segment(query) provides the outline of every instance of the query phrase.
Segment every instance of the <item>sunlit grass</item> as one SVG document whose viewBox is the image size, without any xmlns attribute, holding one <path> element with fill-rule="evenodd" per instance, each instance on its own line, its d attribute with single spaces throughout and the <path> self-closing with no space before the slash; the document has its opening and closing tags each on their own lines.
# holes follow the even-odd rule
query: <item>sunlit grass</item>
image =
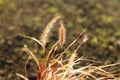
<svg viewBox="0 0 120 80">
<path fill-rule="evenodd" d="M 91 64 L 84 66 L 81 64 L 79 64 L 84 62 L 91 61 L 95 63 L 99 61 L 90 60 L 86 59 L 83 57 L 77 57 L 78 55 L 78 51 L 81 46 L 88 40 L 88 38 L 87 34 L 83 34 L 85 33 L 85 31 L 81 32 L 78 35 L 64 50 L 61 49 L 63 49 L 64 44 L 66 40 L 66 31 L 65 27 L 60 19 L 61 19 L 61 16 L 56 16 L 49 22 L 42 34 L 39 41 L 36 38 L 23 35 L 21 35 L 21 36 L 34 40 L 36 42 L 40 45 L 41 45 L 43 51 L 46 56 L 39 62 L 38 57 L 36 57 L 32 51 L 25 45 L 23 49 L 22 50 L 29 54 L 35 61 L 38 67 L 39 73 L 35 72 L 38 74 L 37 79 L 38 80 L 105 80 L 109 79 L 114 80 L 116 79 L 116 75 L 119 75 L 117 74 L 115 75 L 105 70 L 104 68 L 106 68 L 117 65 L 120 65 L 120 63 L 113 64 L 107 65 L 95 66 L 92 64 Z M 58 41 L 53 45 L 51 45 L 51 49 L 49 50 L 47 50 L 46 45 L 49 41 L 49 36 L 50 32 L 54 25 L 58 20 L 60 23 L 60 27 L 58 31 L 59 35 L 58 36 Z M 64 56 L 64 54 L 68 54 L 69 48 L 70 48 L 79 40 L 82 35 L 83 37 L 80 44 L 78 44 L 77 48 L 70 52 L 72 53 L 70 57 L 66 59 L 67 58 L 63 58 Z M 27 80 L 27 75 L 26 66 L 29 59 L 28 59 L 25 65 L 26 78 L 22 75 L 18 74 L 16 75 Z M 53 55 L 57 50 L 61 50 L 63 51 L 60 52 L 56 54 L 59 54 L 56 56 L 55 54 Z M 41 62 L 44 62 L 44 63 L 41 64 Z"/>
</svg>

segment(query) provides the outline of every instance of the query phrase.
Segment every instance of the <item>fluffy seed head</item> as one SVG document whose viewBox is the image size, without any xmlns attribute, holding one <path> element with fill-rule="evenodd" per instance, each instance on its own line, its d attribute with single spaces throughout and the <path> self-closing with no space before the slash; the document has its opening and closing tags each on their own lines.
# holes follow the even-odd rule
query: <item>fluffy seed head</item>
<svg viewBox="0 0 120 80">
<path fill-rule="evenodd" d="M 62 49 L 63 44 L 65 43 L 66 37 L 66 30 L 62 22 L 60 23 L 59 34 L 59 43 Z"/>
</svg>

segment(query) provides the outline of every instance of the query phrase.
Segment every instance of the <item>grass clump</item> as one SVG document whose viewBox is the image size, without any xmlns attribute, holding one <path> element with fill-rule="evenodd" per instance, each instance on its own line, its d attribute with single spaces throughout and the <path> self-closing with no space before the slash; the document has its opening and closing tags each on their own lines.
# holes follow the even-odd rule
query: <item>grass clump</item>
<svg viewBox="0 0 120 80">
<path fill-rule="evenodd" d="M 40 61 L 38 59 L 27 46 L 26 44 L 23 49 L 23 50 L 27 52 L 35 61 L 37 65 L 39 73 L 36 74 L 38 74 L 36 80 L 105 80 L 109 79 L 112 80 L 116 80 L 116 76 L 120 75 L 118 74 L 113 74 L 103 69 L 105 68 L 117 65 L 120 65 L 120 63 L 107 65 L 103 66 L 95 66 L 91 64 L 84 66 L 81 63 L 88 61 L 96 62 L 98 61 L 95 61 L 84 59 L 84 57 L 77 57 L 78 55 L 78 51 L 82 44 L 86 42 L 88 39 L 87 35 L 83 33 L 86 31 L 81 32 L 78 35 L 64 50 L 63 48 L 66 38 L 66 30 L 64 25 L 62 21 L 61 20 L 61 16 L 56 16 L 49 22 L 42 34 L 40 38 L 40 40 L 38 40 L 35 38 L 23 35 L 22 36 L 33 40 L 37 42 L 37 43 L 41 45 L 43 51 L 46 56 Z M 59 37 L 58 35 L 58 39 L 54 45 L 52 45 L 50 50 L 47 50 L 46 45 L 49 41 L 49 35 L 51 31 L 51 30 L 54 26 L 54 25 L 58 20 L 60 24 L 60 27 L 58 31 Z M 71 51 L 72 53 L 69 59 L 64 58 L 64 56 L 69 50 L 81 37 L 82 35 L 83 37 L 80 44 L 79 44 L 75 50 Z M 15 74 L 18 76 L 25 79 L 26 80 L 30 80 L 27 77 L 27 75 L 26 66 L 29 59 L 28 59 L 26 63 L 25 68 L 26 76 L 24 76 L 20 74 Z M 58 49 L 59 50 L 61 51 L 56 55 L 53 53 L 56 53 Z"/>
</svg>

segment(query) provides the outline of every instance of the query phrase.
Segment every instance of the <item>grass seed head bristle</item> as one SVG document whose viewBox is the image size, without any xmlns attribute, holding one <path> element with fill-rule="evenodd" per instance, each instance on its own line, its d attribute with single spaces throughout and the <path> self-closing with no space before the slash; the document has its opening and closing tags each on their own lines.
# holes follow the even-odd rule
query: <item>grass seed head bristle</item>
<svg viewBox="0 0 120 80">
<path fill-rule="evenodd" d="M 66 38 L 66 30 L 63 23 L 61 21 L 59 31 L 59 42 L 61 49 L 62 47 L 65 42 Z"/>
<path fill-rule="evenodd" d="M 49 22 L 45 28 L 45 29 L 40 37 L 40 40 L 45 47 L 46 44 L 49 40 L 49 35 L 51 31 L 51 29 L 52 29 L 54 25 L 57 21 L 58 20 L 62 17 L 61 16 L 57 16 L 55 17 Z"/>
</svg>

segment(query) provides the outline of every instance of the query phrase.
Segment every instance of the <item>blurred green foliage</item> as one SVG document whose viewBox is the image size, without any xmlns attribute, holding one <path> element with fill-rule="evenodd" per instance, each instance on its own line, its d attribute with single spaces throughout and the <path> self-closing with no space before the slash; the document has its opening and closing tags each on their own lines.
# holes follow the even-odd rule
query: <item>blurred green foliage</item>
<svg viewBox="0 0 120 80">
<path fill-rule="evenodd" d="M 119 30 L 115 32 L 114 35 L 116 37 L 120 37 L 120 30 Z"/>
<path fill-rule="evenodd" d="M 0 0 L 0 5 L 4 3 L 4 0 Z"/>
<path fill-rule="evenodd" d="M 79 54 L 89 56 L 93 59 L 101 60 L 105 62 L 105 64 L 119 61 L 118 55 L 119 56 L 120 54 L 119 49 L 120 51 L 120 43 L 119 45 L 120 37 L 120 4 L 120 0 L 0 0 L 0 49 L 3 49 L 1 50 L 0 51 L 1 55 L 5 55 L 5 56 L 5 59 L 9 57 L 10 56 L 6 56 L 6 55 L 10 55 L 11 60 L 12 58 L 16 58 L 17 61 L 17 56 L 21 56 L 21 52 L 20 54 L 19 51 L 24 44 L 26 44 L 32 47 L 30 47 L 33 52 L 43 54 L 38 45 L 31 41 L 18 38 L 17 34 L 23 34 L 38 38 L 39 39 L 41 33 L 51 18 L 57 14 L 59 14 L 63 15 L 63 21 L 67 30 L 67 38 L 66 45 L 67 45 L 81 32 L 85 29 L 87 29 L 86 33 L 88 34 L 89 39 L 87 43 L 81 47 L 80 52 Z M 58 38 L 57 33 L 57 29 L 59 28 L 59 24 L 54 27 L 52 38 L 51 36 L 51 42 L 50 44 L 54 43 Z M 69 51 L 67 56 L 70 56 L 71 52 L 70 53 Z M 10 80 L 15 78 L 10 78 L 12 79 L 7 79 L 5 80 Z M 76 44 L 79 45 L 79 42 Z M 72 51 L 74 47 L 75 46 L 73 46 Z M 12 54 L 15 53 L 17 54 Z M 103 57 L 98 57 L 101 56 Z M 107 61 L 110 60 L 112 61 Z"/>
<path fill-rule="evenodd" d="M 98 43 L 98 39 L 95 37 L 91 39 L 91 43 L 94 45 L 97 45 Z"/>
<path fill-rule="evenodd" d="M 55 7 L 50 7 L 48 10 L 48 12 L 53 13 L 55 13 L 59 10 Z"/>
</svg>

